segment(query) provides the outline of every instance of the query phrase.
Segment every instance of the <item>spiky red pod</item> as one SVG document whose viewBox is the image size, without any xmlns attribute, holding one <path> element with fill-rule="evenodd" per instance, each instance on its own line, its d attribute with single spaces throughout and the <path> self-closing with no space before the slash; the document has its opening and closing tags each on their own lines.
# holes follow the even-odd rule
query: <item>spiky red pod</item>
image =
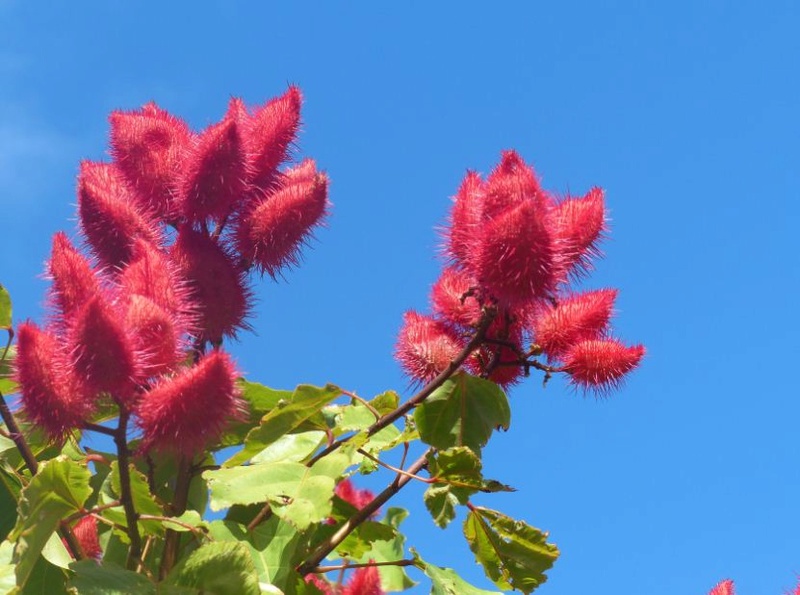
<svg viewBox="0 0 800 595">
<path fill-rule="evenodd" d="M 431 293 L 431 302 L 435 313 L 451 323 L 466 326 L 473 326 L 477 324 L 481 315 L 481 309 L 475 295 L 469 295 L 470 290 L 477 288 L 477 282 L 467 272 L 451 267 L 446 267 L 442 272 L 439 278 L 433 286 Z"/>
<path fill-rule="evenodd" d="M 551 223 L 555 234 L 562 272 L 562 281 L 566 281 L 568 275 L 579 277 L 591 268 L 591 261 L 601 255 L 598 245 L 606 229 L 606 219 L 603 189 L 593 188 L 582 198 L 568 198 L 553 209 L 551 213 Z"/>
<path fill-rule="evenodd" d="M 575 294 L 560 300 L 556 306 L 549 305 L 539 310 L 532 318 L 531 324 L 536 342 L 549 357 L 557 358 L 566 352 L 578 341 L 599 338 L 607 332 L 615 301 L 618 291 L 613 289 L 602 289 Z"/>
<path fill-rule="evenodd" d="M 166 372 L 175 366 L 182 358 L 180 347 L 180 332 L 174 316 L 170 315 L 166 310 L 148 298 L 140 295 L 132 295 L 127 302 L 125 321 L 126 327 L 133 339 L 136 350 L 139 354 L 141 374 L 145 378 Z"/>
<path fill-rule="evenodd" d="M 74 534 L 85 556 L 92 559 L 98 559 L 102 557 L 103 551 L 100 545 L 99 540 L 97 524 L 97 520 L 92 515 L 88 515 L 81 518 L 72 528 Z"/>
<path fill-rule="evenodd" d="M 735 591 L 734 582 L 729 579 L 720 582 L 710 591 L 709 595 L 735 595 Z"/>
<path fill-rule="evenodd" d="M 305 584 L 312 585 L 315 587 L 324 595 L 335 595 L 333 589 L 333 585 L 319 575 L 315 574 L 308 574 L 303 577 Z"/>
<path fill-rule="evenodd" d="M 263 271 L 274 277 L 282 267 L 298 264 L 300 248 L 309 236 L 313 227 L 321 222 L 327 210 L 328 179 L 325 174 L 317 171 L 313 160 L 308 159 L 295 168 L 286 172 L 281 187 L 254 207 L 240 222 L 236 233 L 237 246 L 243 257 L 251 260 Z"/>
<path fill-rule="evenodd" d="M 50 291 L 53 301 L 61 316 L 59 318 L 62 322 L 67 319 L 92 296 L 99 291 L 99 282 L 92 267 L 85 257 L 77 250 L 63 232 L 57 232 L 53 237 L 51 256 L 47 266 L 52 282 Z"/>
<path fill-rule="evenodd" d="M 87 161 L 82 161 L 78 181 L 78 205 L 81 228 L 93 252 L 103 264 L 115 269 L 127 263 L 133 255 L 133 247 L 138 238 L 158 244 L 160 239 L 155 222 L 134 205 L 132 194 L 114 165 Z"/>
<path fill-rule="evenodd" d="M 30 420 L 38 426 L 42 427 L 51 438 L 61 439 L 74 429 L 80 426 L 92 411 L 92 402 L 74 377 L 59 348 L 60 343 L 53 335 L 41 330 L 34 323 L 24 322 L 17 328 L 17 356 L 15 360 L 16 378 L 20 386 L 22 408 Z"/>
<path fill-rule="evenodd" d="M 480 237 L 480 245 L 475 257 L 474 273 L 483 288 L 502 305 L 512 309 L 523 307 L 534 301 L 550 296 L 554 292 L 557 280 L 554 274 L 556 255 L 554 251 L 551 231 L 547 224 L 546 214 L 535 201 L 526 200 L 503 212 L 483 227 Z"/>
<path fill-rule="evenodd" d="M 336 485 L 335 493 L 338 497 L 347 502 L 359 510 L 363 508 L 375 498 L 374 493 L 367 489 L 360 489 L 355 487 L 349 478 L 345 478 Z"/>
<path fill-rule="evenodd" d="M 593 389 L 601 392 L 618 385 L 624 375 L 631 371 L 638 365 L 645 353 L 645 348 L 641 345 L 627 346 L 617 339 L 601 339 L 587 340 L 576 343 L 563 357 L 563 370 L 569 374 L 571 383 L 585 389 Z"/>
<path fill-rule="evenodd" d="M 372 566 L 361 567 L 356 569 L 342 592 L 343 595 L 384 595 L 385 593 L 381 586 L 380 577 L 377 567 Z"/>
<path fill-rule="evenodd" d="M 449 219 L 449 225 L 445 231 L 445 241 L 444 251 L 447 258 L 460 267 L 468 267 L 474 257 L 476 243 L 482 224 L 484 189 L 484 183 L 477 172 L 468 171 L 454 199 Z"/>
<path fill-rule="evenodd" d="M 502 152 L 501 161 L 488 177 L 485 186 L 485 196 L 483 202 L 483 219 L 491 219 L 503 212 L 518 205 L 525 200 L 534 201 L 542 208 L 547 208 L 547 204 L 550 200 L 542 190 L 535 173 L 531 167 L 527 165 L 516 151 L 510 150 Z"/>
<path fill-rule="evenodd" d="M 241 133 L 241 122 L 244 115 L 244 107 L 239 99 L 233 98 L 230 103 L 228 111 L 221 122 L 211 125 L 202 133 L 184 158 L 178 203 L 182 212 L 190 222 L 198 222 L 210 218 L 220 220 L 230 214 L 239 202 L 243 199 L 248 186 L 249 177 L 246 151 Z"/>
<path fill-rule="evenodd" d="M 273 187 L 278 168 L 287 158 L 289 149 L 297 134 L 300 124 L 300 113 L 302 102 L 302 96 L 298 87 L 290 86 L 286 93 L 269 101 L 258 109 L 248 118 L 244 136 L 249 156 L 249 160 L 253 173 L 252 184 L 265 192 Z"/>
<path fill-rule="evenodd" d="M 398 337 L 395 352 L 395 356 L 408 376 L 419 382 L 426 382 L 432 379 L 448 367 L 462 349 L 461 342 L 454 332 L 443 323 L 428 316 L 422 315 L 414 311 L 407 311 L 404 316 L 404 323 Z"/>
<path fill-rule="evenodd" d="M 137 409 L 138 423 L 143 432 L 142 449 L 180 453 L 190 457 L 198 455 L 206 447 L 219 438 L 227 422 L 239 416 L 243 406 L 236 383 L 237 373 L 234 364 L 225 352 L 215 350 L 205 356 L 194 366 L 186 368 L 173 377 L 165 379 L 143 395 Z"/>
<path fill-rule="evenodd" d="M 201 339 L 209 340 L 215 343 L 221 342 L 224 336 L 234 336 L 238 328 L 246 328 L 245 318 L 249 308 L 249 295 L 245 283 L 244 274 L 220 245 L 206 235 L 188 227 L 182 227 L 172 250 L 172 257 L 187 281 L 192 300 L 196 305 L 198 333 Z"/>
<path fill-rule="evenodd" d="M 133 190 L 135 201 L 147 211 L 155 213 L 164 221 L 172 221 L 176 215 L 174 203 L 183 155 L 190 143 L 192 134 L 187 124 L 179 118 L 175 117 L 151 102 L 138 111 L 113 111 L 109 118 L 111 127 L 110 134 L 111 153 L 116 164 Z"/>
<path fill-rule="evenodd" d="M 141 373 L 136 357 L 134 341 L 128 333 L 124 323 L 124 318 L 103 296 L 98 294 L 91 298 L 76 314 L 70 329 L 69 344 L 74 354 L 73 367 L 77 376 L 95 393 L 108 392 L 121 399 L 130 399 L 135 387 L 135 380 Z"/>
</svg>

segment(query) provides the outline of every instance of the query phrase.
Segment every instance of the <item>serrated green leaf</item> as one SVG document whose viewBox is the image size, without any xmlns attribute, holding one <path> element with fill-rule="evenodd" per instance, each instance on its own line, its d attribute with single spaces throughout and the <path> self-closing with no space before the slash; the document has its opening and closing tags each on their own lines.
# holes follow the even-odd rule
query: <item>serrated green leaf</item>
<svg viewBox="0 0 800 595">
<path fill-rule="evenodd" d="M 437 452 L 428 456 L 428 468 L 432 478 L 439 484 L 447 484 L 455 488 L 461 488 L 471 495 L 477 491 L 490 492 L 511 491 L 515 489 L 494 480 L 485 480 L 482 476 L 482 463 L 477 454 L 467 447 L 453 447 L 453 448 Z M 462 504 L 465 502 L 462 497 L 458 497 Z"/>
<path fill-rule="evenodd" d="M 150 491 L 146 477 L 131 464 L 129 466 L 131 495 L 135 510 L 140 514 L 159 516 L 164 516 L 164 512 L 160 505 L 155 501 Z M 111 466 L 111 471 L 109 475 L 110 487 L 112 492 L 113 500 L 120 498 L 121 491 L 118 461 L 112 461 Z M 101 514 L 121 527 L 127 527 L 127 519 L 123 507 L 119 506 L 104 510 Z M 139 521 L 140 527 L 146 534 L 164 536 L 164 528 L 160 521 L 150 520 Z"/>
<path fill-rule="evenodd" d="M 317 461 L 312 467 L 292 462 L 264 463 L 241 467 L 208 471 L 202 475 L 208 482 L 211 495 L 211 510 L 220 510 L 236 504 L 245 505 L 268 501 L 275 515 L 291 523 L 301 531 L 313 523 L 320 522 L 330 514 L 332 497 L 337 479 L 351 463 L 352 456 L 344 448 Z"/>
<path fill-rule="evenodd" d="M 373 521 L 367 521 L 362 523 L 339 544 L 336 549 L 337 554 L 342 557 L 356 558 L 360 558 L 372 549 L 377 541 L 392 541 L 397 534 L 394 528 L 384 523 Z"/>
<path fill-rule="evenodd" d="M 377 421 L 376 414 L 362 403 L 356 402 L 356 403 L 340 407 L 336 416 L 335 427 L 342 432 L 358 431 L 363 430 L 369 427 Z"/>
<path fill-rule="evenodd" d="M 383 416 L 395 410 L 399 406 L 400 398 L 399 394 L 392 390 L 388 390 L 373 398 L 370 402 L 371 407 Z"/>
<path fill-rule="evenodd" d="M 444 485 L 431 485 L 425 492 L 423 496 L 424 503 L 436 525 L 444 529 L 456 516 L 456 507 L 459 503 L 458 499 L 451 491 L 450 486 Z"/>
<path fill-rule="evenodd" d="M 202 593 L 212 593 L 216 595 L 260 595 L 258 576 L 247 546 L 241 543 L 221 542 L 213 542 L 200 547 L 177 565 L 170 573 L 165 582 L 166 584 L 197 589 Z"/>
<path fill-rule="evenodd" d="M 322 408 L 340 395 L 342 390 L 332 384 L 321 388 L 308 385 L 300 385 L 295 390 L 288 401 L 281 401 L 262 418 L 260 425 L 249 432 L 245 439 L 244 448 L 224 463 L 223 467 L 230 468 L 245 462 L 284 435 L 301 427 L 304 422 L 320 412 Z"/>
<path fill-rule="evenodd" d="M 427 576 L 431 579 L 432 583 L 431 595 L 496 595 L 501 592 L 480 589 L 468 583 L 458 576 L 453 569 L 440 567 L 429 564 L 425 564 L 423 570 Z"/>
<path fill-rule="evenodd" d="M 326 433 L 319 431 L 313 431 L 297 434 L 288 434 L 281 437 L 252 458 L 251 463 L 296 462 L 301 462 L 311 457 L 311 456 L 325 439 Z"/>
<path fill-rule="evenodd" d="M 246 419 L 232 423 L 226 430 L 218 446 L 224 447 L 242 444 L 247 434 L 260 424 L 262 417 L 275 408 L 281 401 L 289 401 L 292 395 L 292 391 L 272 389 L 261 384 L 240 379 L 238 383 L 242 398 L 247 403 L 247 415 Z"/>
<path fill-rule="evenodd" d="M 64 458 L 60 458 L 44 462 L 39 466 L 39 471 L 21 492 L 18 507 L 19 517 L 11 536 L 17 541 L 14 553 L 16 568 L 17 585 L 25 585 L 42 550 L 62 519 L 70 514 L 81 510 L 91 491 L 89 486 L 90 472 L 86 467 Z"/>
<path fill-rule="evenodd" d="M 10 329 L 12 326 L 12 304 L 10 295 L 6 288 L 0 283 L 0 329 Z M 2 350 L 0 350 L 0 355 L 2 354 Z"/>
<path fill-rule="evenodd" d="M 467 446 L 477 453 L 486 444 L 493 431 L 497 428 L 508 429 L 510 422 L 510 408 L 505 393 L 495 383 L 462 372 L 457 372 L 416 408 L 414 418 L 422 440 L 435 448 L 442 450 L 455 446 Z"/>
<path fill-rule="evenodd" d="M 20 595 L 39 595 L 43 594 L 52 595 L 67 595 L 66 584 L 66 573 L 62 569 L 55 565 L 50 563 L 43 557 L 39 557 L 24 588 L 20 591 Z"/>
<path fill-rule="evenodd" d="M 106 562 L 101 564 L 88 560 L 71 563 L 70 568 L 74 573 L 67 584 L 79 595 L 156 595 L 156 586 L 143 575 Z"/>
<path fill-rule="evenodd" d="M 524 522 L 515 520 L 496 511 L 480 507 L 473 507 L 464 523 L 464 534 L 478 562 L 483 566 L 487 576 L 501 589 L 513 588 L 528 594 L 545 582 L 547 578 L 544 572 L 550 569 L 559 555 L 558 547 L 546 542 L 546 534 Z"/>
<path fill-rule="evenodd" d="M 250 531 L 243 525 L 229 521 L 214 521 L 209 524 L 209 535 L 217 541 L 222 541 L 242 543 L 248 547 L 261 583 L 282 586 L 292 584 L 300 575 L 293 569 L 300 562 L 294 558 L 302 535 L 290 525 L 273 516 Z"/>
<path fill-rule="evenodd" d="M 0 540 L 5 539 L 16 523 L 17 517 L 17 501 L 22 485 L 18 477 L 0 466 Z"/>
<path fill-rule="evenodd" d="M 13 372 L 12 367 L 16 357 L 16 345 L 11 345 L 6 352 L 5 347 L 5 341 L 0 340 L 0 394 L 9 395 L 18 392 L 18 385 L 13 379 Z"/>
<path fill-rule="evenodd" d="M 405 554 L 404 550 L 405 538 L 403 534 L 398 531 L 400 525 L 409 514 L 407 510 L 391 506 L 387 511 L 383 522 L 395 529 L 395 537 L 390 540 L 374 542 L 371 547 L 357 562 L 367 563 L 371 560 L 378 562 L 385 562 L 403 559 Z M 414 587 L 417 583 L 410 578 L 403 567 L 387 565 L 377 567 L 381 580 L 382 590 L 389 592 L 403 591 Z"/>
</svg>

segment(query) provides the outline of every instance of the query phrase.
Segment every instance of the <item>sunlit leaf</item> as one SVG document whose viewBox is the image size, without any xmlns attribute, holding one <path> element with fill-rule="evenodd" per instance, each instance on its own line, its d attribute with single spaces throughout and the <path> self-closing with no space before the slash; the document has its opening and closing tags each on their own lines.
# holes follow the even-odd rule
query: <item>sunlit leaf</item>
<svg viewBox="0 0 800 595">
<path fill-rule="evenodd" d="M 425 564 L 423 570 L 427 576 L 431 579 L 432 583 L 431 595 L 495 595 L 500 592 L 480 589 L 468 583 L 458 576 L 453 569 L 440 567 L 429 564 Z"/>
<path fill-rule="evenodd" d="M 381 540 L 373 542 L 370 548 L 358 561 L 362 563 L 367 563 L 371 560 L 378 562 L 385 562 L 403 559 L 405 553 L 404 549 L 405 539 L 404 535 L 398 531 L 400 525 L 409 514 L 407 510 L 401 508 L 391 507 L 387 511 L 383 522 L 395 529 L 395 537 L 390 540 Z M 388 592 L 402 591 L 414 587 L 417 583 L 410 578 L 403 567 L 390 565 L 377 567 L 381 580 L 382 589 Z"/>
<path fill-rule="evenodd" d="M 217 595 L 260 595 L 258 575 L 246 545 L 241 543 L 221 542 L 214 542 L 203 545 L 181 561 L 170 573 L 165 582 L 166 584 L 197 589 L 201 593 L 207 593 Z"/>
<path fill-rule="evenodd" d="M 71 563 L 70 568 L 74 574 L 69 581 L 69 586 L 81 595 L 129 595 L 133 594 L 150 595 L 156 595 L 156 586 L 143 575 L 106 562 L 99 564 L 93 561 L 84 560 Z"/>
<path fill-rule="evenodd" d="M 12 326 L 12 304 L 10 295 L 6 288 L 0 283 L 0 329 L 10 329 Z M 2 355 L 3 345 L 0 349 L 0 355 Z"/>
</svg>

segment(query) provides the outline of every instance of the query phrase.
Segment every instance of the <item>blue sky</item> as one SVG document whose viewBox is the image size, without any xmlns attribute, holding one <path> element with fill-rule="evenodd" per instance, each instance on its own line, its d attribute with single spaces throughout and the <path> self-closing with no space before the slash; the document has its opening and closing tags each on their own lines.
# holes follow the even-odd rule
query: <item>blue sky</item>
<svg viewBox="0 0 800 595">
<path fill-rule="evenodd" d="M 606 189 L 613 230 L 589 287 L 619 286 L 617 331 L 629 341 L 646 343 L 649 357 L 620 391 L 604 401 L 576 394 L 556 380 L 543 391 L 537 378 L 512 389 L 512 430 L 495 438 L 485 461 L 486 474 L 519 488 L 517 492 L 480 500 L 547 530 L 563 552 L 542 595 L 706 593 L 720 578 L 734 577 L 741 595 L 783 593 L 800 573 L 800 528 L 797 423 L 800 407 L 791 377 L 799 370 L 797 298 L 800 276 L 795 254 L 800 220 L 800 77 L 800 5 L 793 0 L 749 1 L 432 3 L 103 2 L 34 4 L 0 0 L 0 280 L 13 293 L 17 319 L 40 318 L 46 284 L 40 277 L 53 231 L 75 229 L 74 184 L 79 159 L 105 157 L 108 111 L 134 108 L 151 99 L 200 128 L 221 117 L 231 94 L 257 104 L 298 83 L 306 97 L 301 148 L 330 174 L 333 213 L 302 267 L 288 274 L 286 283 L 258 282 L 255 332 L 231 348 L 250 378 L 280 388 L 331 381 L 365 396 L 407 385 L 391 355 L 403 310 L 426 307 L 429 287 L 438 274 L 437 234 L 465 168 L 488 172 L 505 148 L 516 148 L 538 170 L 547 188 L 580 194 L 595 184 Z M 426 559 L 458 569 L 478 586 L 489 587 L 465 546 L 457 523 L 444 533 L 434 527 L 420 503 L 421 489 L 409 489 L 400 502 L 412 509 L 408 535 Z"/>
</svg>

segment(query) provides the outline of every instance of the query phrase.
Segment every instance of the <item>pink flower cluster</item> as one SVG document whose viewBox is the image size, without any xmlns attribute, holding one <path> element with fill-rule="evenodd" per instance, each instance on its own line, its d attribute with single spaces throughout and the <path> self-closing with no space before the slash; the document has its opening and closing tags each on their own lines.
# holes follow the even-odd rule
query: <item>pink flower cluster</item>
<svg viewBox="0 0 800 595">
<path fill-rule="evenodd" d="M 78 179 L 79 224 L 90 256 L 86 256 L 62 233 L 55 234 L 49 266 L 52 314 L 45 330 L 28 321 L 19 327 L 17 369 L 23 407 L 30 419 L 54 437 L 61 437 L 86 422 L 104 399 L 109 399 L 137 419 L 144 447 L 196 454 L 220 435 L 226 420 L 239 414 L 241 406 L 236 384 L 237 372 L 231 358 L 219 348 L 224 338 L 245 327 L 251 299 L 246 275 L 252 268 L 273 276 L 298 261 L 299 251 L 326 214 L 328 179 L 310 159 L 292 167 L 285 167 L 300 124 L 301 94 L 292 86 L 285 94 L 251 110 L 234 97 L 221 121 L 198 132 L 152 103 L 133 111 L 110 114 L 112 163 L 82 162 Z"/>
<path fill-rule="evenodd" d="M 464 363 L 468 370 L 505 386 L 515 384 L 531 365 L 530 358 L 544 354 L 550 361 L 549 369 L 565 372 L 575 386 L 602 391 L 614 386 L 639 363 L 645 352 L 643 345 L 627 346 L 609 332 L 617 290 L 605 289 L 575 293 L 569 283 L 586 275 L 599 253 L 598 244 L 607 228 L 603 190 L 595 187 L 582 197 L 569 197 L 560 201 L 542 187 L 533 169 L 514 151 L 505 151 L 498 165 L 485 180 L 475 172 L 468 172 L 455 197 L 445 234 L 444 251 L 449 263 L 433 287 L 431 298 L 433 314 L 407 313 L 397 342 L 396 355 L 406 373 L 416 381 L 427 382 L 447 368 L 475 333 L 485 306 L 492 305 L 498 311 L 481 344 Z"/>
</svg>

